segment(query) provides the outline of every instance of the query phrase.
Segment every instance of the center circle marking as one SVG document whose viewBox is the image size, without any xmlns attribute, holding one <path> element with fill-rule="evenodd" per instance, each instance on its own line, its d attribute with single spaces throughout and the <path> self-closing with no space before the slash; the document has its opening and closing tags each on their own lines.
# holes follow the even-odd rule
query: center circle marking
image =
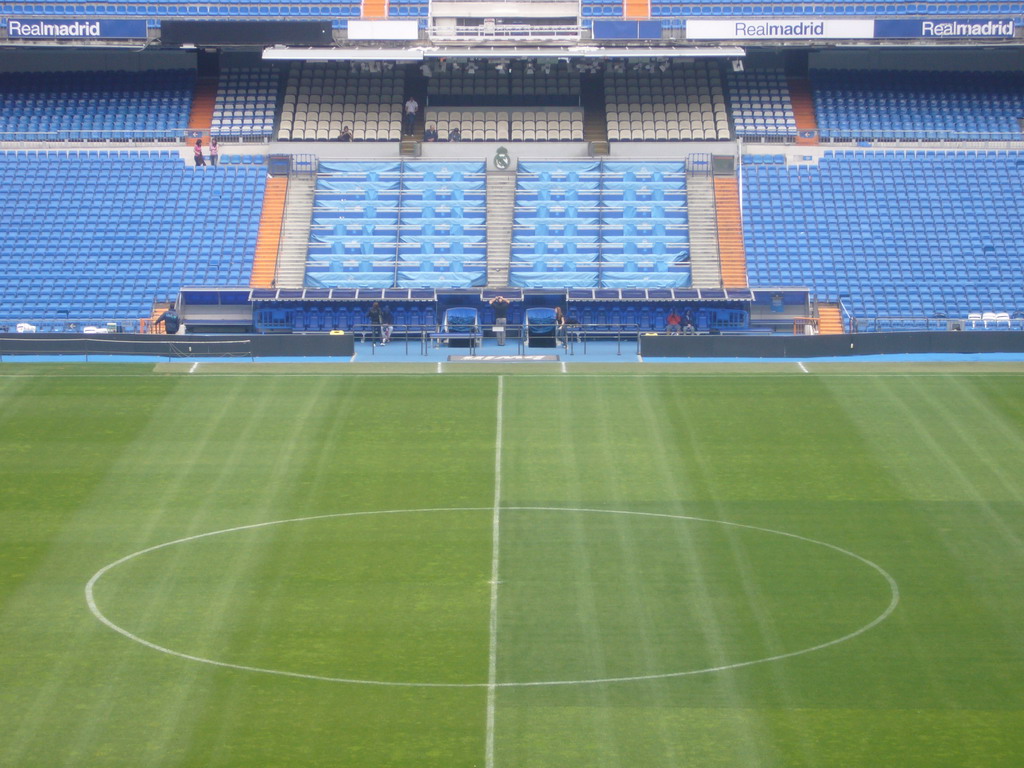
<svg viewBox="0 0 1024 768">
<path fill-rule="evenodd" d="M 890 599 L 885 609 L 869 622 L 846 634 L 808 647 L 774 655 L 704 668 L 662 673 L 570 680 L 550 680 L 519 682 L 467 683 L 388 681 L 320 675 L 232 663 L 181 652 L 147 640 L 118 625 L 103 613 L 95 598 L 95 585 L 108 573 L 123 564 L 148 554 L 175 546 L 227 534 L 298 523 L 363 516 L 429 512 L 486 512 L 492 507 L 403 509 L 336 513 L 279 520 L 232 527 L 172 540 L 134 552 L 104 566 L 91 577 L 85 587 L 85 598 L 91 613 L 102 623 L 119 634 L 150 649 L 182 659 L 229 669 L 317 681 L 389 687 L 422 688 L 518 688 L 646 681 L 685 677 L 737 669 L 791 658 L 819 651 L 853 639 L 869 631 L 884 621 L 895 611 L 900 599 L 899 587 L 894 578 L 878 564 L 844 548 L 818 540 L 783 531 L 740 523 L 664 513 L 585 508 L 527 507 L 502 507 L 498 511 L 539 511 L 623 515 L 712 524 L 778 536 L 826 548 L 869 567 L 884 579 L 889 589 Z"/>
</svg>

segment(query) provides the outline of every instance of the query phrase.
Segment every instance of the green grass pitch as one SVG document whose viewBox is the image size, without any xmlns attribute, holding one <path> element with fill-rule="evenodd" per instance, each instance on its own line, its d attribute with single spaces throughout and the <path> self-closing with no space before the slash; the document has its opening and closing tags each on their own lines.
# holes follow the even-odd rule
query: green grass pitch
<svg viewBox="0 0 1024 768">
<path fill-rule="evenodd" d="M 623 368 L 623 373 L 524 367 L 383 375 L 237 365 L 199 368 L 104 365 L 57 366 L 2 364 L 0 376 L 0 767 L 269 768 L 277 766 L 489 768 L 1017 767 L 1024 750 L 1024 375 L 1019 372 L 807 367 L 810 373 Z"/>
</svg>

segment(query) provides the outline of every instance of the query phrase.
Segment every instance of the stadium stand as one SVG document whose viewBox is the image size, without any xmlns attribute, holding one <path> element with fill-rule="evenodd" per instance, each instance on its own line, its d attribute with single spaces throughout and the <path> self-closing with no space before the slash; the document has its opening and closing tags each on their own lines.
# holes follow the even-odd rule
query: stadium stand
<svg viewBox="0 0 1024 768">
<path fill-rule="evenodd" d="M 144 18 L 154 20 L 164 18 L 205 19 L 209 18 L 236 19 L 240 17 L 249 20 L 286 19 L 295 20 L 328 19 L 345 23 L 348 18 L 359 18 L 362 14 L 362 0 L 323 2 L 307 2 L 300 5 L 281 4 L 270 0 L 248 0 L 244 2 L 216 4 L 179 3 L 175 2 L 156 4 L 140 2 L 98 3 L 81 4 L 48 2 L 34 3 L 5 3 L 0 6 L 0 15 L 65 18 L 69 16 L 97 18 Z"/>
<path fill-rule="evenodd" d="M 460 64 L 453 63 L 428 69 L 431 73 L 427 83 L 427 93 L 430 104 L 434 106 L 482 106 L 506 108 L 516 106 L 578 106 L 581 89 L 580 73 L 563 62 L 537 63 L 530 61 L 514 60 L 500 64 L 500 71 L 496 66 L 472 61 Z"/>
<path fill-rule="evenodd" d="M 605 99 L 609 141 L 712 140 L 727 139 L 731 136 L 720 71 L 717 64 L 698 63 L 682 65 L 623 65 L 605 73 Z"/>
<path fill-rule="evenodd" d="M 1024 286 L 1019 279 L 1024 262 L 1024 200 L 1020 193 L 1024 179 L 1024 153 L 1009 151 L 955 151 L 853 150 L 827 152 L 818 164 L 786 164 L 784 156 L 747 156 L 743 174 L 745 243 L 752 285 L 808 285 L 822 301 L 835 302 L 842 297 L 856 317 L 893 319 L 895 327 L 908 327 L 930 317 L 966 318 L 972 313 L 1017 313 L 1024 307 Z"/>
<path fill-rule="evenodd" d="M 479 162 L 449 162 L 408 161 L 375 163 L 320 162 L 310 236 L 307 285 L 317 287 L 372 288 L 465 288 L 484 284 L 486 273 L 486 201 L 484 164 Z"/>
<path fill-rule="evenodd" d="M 729 103 L 737 136 L 745 138 L 769 137 L 790 140 L 796 137 L 797 126 L 785 73 L 781 68 L 765 68 L 752 71 L 730 72 L 727 79 L 728 83 Z"/>
<path fill-rule="evenodd" d="M 921 15 L 963 16 L 1018 15 L 1024 12 L 1024 4 L 1018 2 L 1012 3 L 851 3 L 833 0 L 811 3 L 792 3 L 772 2 L 753 5 L 743 0 L 720 0 L 716 2 L 696 3 L 685 0 L 651 3 L 651 17 L 670 21 L 674 19 L 684 20 L 689 17 L 742 17 L 749 18 L 810 16 L 814 17 L 851 16 L 867 17 Z M 583 7 L 584 19 L 608 16 L 622 18 L 621 3 L 607 4 L 592 0 L 585 0 Z M 662 23 L 670 28 L 679 25 Z"/>
<path fill-rule="evenodd" d="M 425 0 L 390 0 L 387 4 L 389 18 L 408 19 L 418 19 L 421 27 L 425 27 L 429 13 L 429 3 Z"/>
<path fill-rule="evenodd" d="M 974 140 L 1021 140 L 1020 120 L 1024 115 L 1024 75 L 1016 72 L 959 72 L 813 70 L 811 74 L 815 106 L 821 138 L 825 140 Z"/>
<path fill-rule="evenodd" d="M 454 109 L 450 108 L 428 109 L 426 113 L 426 123 L 435 125 L 441 140 L 445 141 L 453 127 L 459 127 L 462 141 L 583 141 L 583 110 L 579 108 L 546 107 L 533 110 L 513 109 Z"/>
<path fill-rule="evenodd" d="M 177 152 L 114 152 L 105 151 L 24 151 L 0 153 L 0 173 L 6 181 L 0 189 L 0 203 L 9 216 L 0 231 L 0 251 L 5 259 L 0 277 L 0 321 L 35 319 L 56 324 L 58 320 L 79 322 L 149 317 L 153 300 L 173 298 L 182 285 L 236 285 L 248 282 L 266 179 L 266 168 L 249 163 L 222 168 L 195 168 L 185 164 Z"/>
<path fill-rule="evenodd" d="M 519 164 L 510 281 L 513 286 L 534 289 L 550 289 L 636 286 L 658 288 L 689 285 L 690 279 L 685 175 L 683 163 L 580 162 L 540 161 Z"/>
<path fill-rule="evenodd" d="M 203 4 L 170 2 L 157 5 L 140 2 L 74 4 L 49 2 L 0 4 L 0 14 L 17 16 L 65 17 L 69 15 L 118 18 L 145 18 L 155 21 L 162 18 L 267 20 L 272 19 L 304 20 L 329 19 L 336 28 L 345 28 L 349 19 L 378 18 L 376 13 L 364 12 L 362 0 L 343 2 L 309 2 L 297 5 L 280 3 L 275 0 L 249 0 L 235 3 Z M 669 0 L 650 4 L 650 18 L 663 20 L 663 27 L 682 27 L 687 17 L 741 17 L 856 16 L 865 17 L 922 15 L 959 16 L 1019 16 L 1024 13 L 1024 2 L 945 3 L 850 3 L 837 0 L 823 0 L 813 3 L 790 3 L 774 2 L 752 5 L 744 0 L 720 0 L 716 2 L 700 3 Z M 580 11 L 582 26 L 589 27 L 594 20 L 632 18 L 625 10 L 623 0 L 582 0 Z M 389 18 L 416 18 L 421 28 L 426 26 L 429 14 L 429 4 L 420 0 L 393 0 L 387 4 Z"/>
<path fill-rule="evenodd" d="M 280 80 L 280 71 L 277 67 L 255 66 L 251 67 L 229 67 L 221 70 L 214 112 L 210 130 L 212 135 L 222 138 L 229 137 L 241 139 L 259 140 L 271 137 L 273 133 Z"/>
<path fill-rule="evenodd" d="M 21 141 L 146 140 L 180 139 L 188 123 L 190 106 L 196 78 L 195 70 L 157 70 L 141 72 L 114 71 L 32 72 L 0 72 L 0 139 Z"/>
<path fill-rule="evenodd" d="M 288 73 L 277 135 L 278 140 L 339 140 L 344 126 L 351 127 L 354 141 L 400 141 L 404 83 L 402 70 L 378 64 L 374 66 L 345 62 L 295 62 Z"/>
</svg>

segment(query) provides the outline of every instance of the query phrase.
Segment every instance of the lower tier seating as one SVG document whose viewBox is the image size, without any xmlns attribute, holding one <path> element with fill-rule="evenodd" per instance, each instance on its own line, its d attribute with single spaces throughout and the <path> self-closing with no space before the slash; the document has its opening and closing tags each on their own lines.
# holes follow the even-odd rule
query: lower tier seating
<svg viewBox="0 0 1024 768">
<path fill-rule="evenodd" d="M 816 164 L 787 165 L 782 156 L 743 166 L 744 228 L 750 283 L 765 286 L 809 286 L 822 301 L 844 300 L 856 317 L 965 318 L 971 313 L 1016 313 L 1024 308 L 1024 194 L 1024 153 L 1008 151 L 837 151 L 828 153 Z"/>
<path fill-rule="evenodd" d="M 511 285 L 528 288 L 603 287 L 673 287 L 690 285 L 689 249 L 685 171 L 682 163 L 536 161 L 519 163 L 510 276 Z"/>
<path fill-rule="evenodd" d="M 485 170 L 483 162 L 407 162 L 324 162 L 320 164 L 312 219 L 306 275 L 307 286 L 325 287 L 376 288 L 393 287 L 418 288 L 460 288 L 483 285 L 486 275 L 486 205 Z"/>
<path fill-rule="evenodd" d="M 195 168 L 173 152 L 29 152 L 0 153 L 0 172 L 6 183 L 0 187 L 0 205 L 8 214 L 0 233 L 0 248 L 5 264 L 0 276 L 0 321 L 64 320 L 71 322 L 149 317 L 154 300 L 172 299 L 183 285 L 235 285 L 248 283 L 266 180 L 266 169 L 251 165 Z"/>
</svg>

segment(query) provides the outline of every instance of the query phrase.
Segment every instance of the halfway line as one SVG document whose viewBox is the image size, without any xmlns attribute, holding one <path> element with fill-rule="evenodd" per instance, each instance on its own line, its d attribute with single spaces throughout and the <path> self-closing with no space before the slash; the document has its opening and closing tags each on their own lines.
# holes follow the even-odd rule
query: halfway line
<svg viewBox="0 0 1024 768">
<path fill-rule="evenodd" d="M 501 474 L 503 431 L 503 392 L 504 376 L 498 376 L 496 419 L 494 500 L 492 514 L 492 549 L 489 630 L 489 649 L 486 726 L 485 768 L 494 768 L 495 717 L 495 709 L 497 686 L 497 652 L 499 561 Z"/>
</svg>

